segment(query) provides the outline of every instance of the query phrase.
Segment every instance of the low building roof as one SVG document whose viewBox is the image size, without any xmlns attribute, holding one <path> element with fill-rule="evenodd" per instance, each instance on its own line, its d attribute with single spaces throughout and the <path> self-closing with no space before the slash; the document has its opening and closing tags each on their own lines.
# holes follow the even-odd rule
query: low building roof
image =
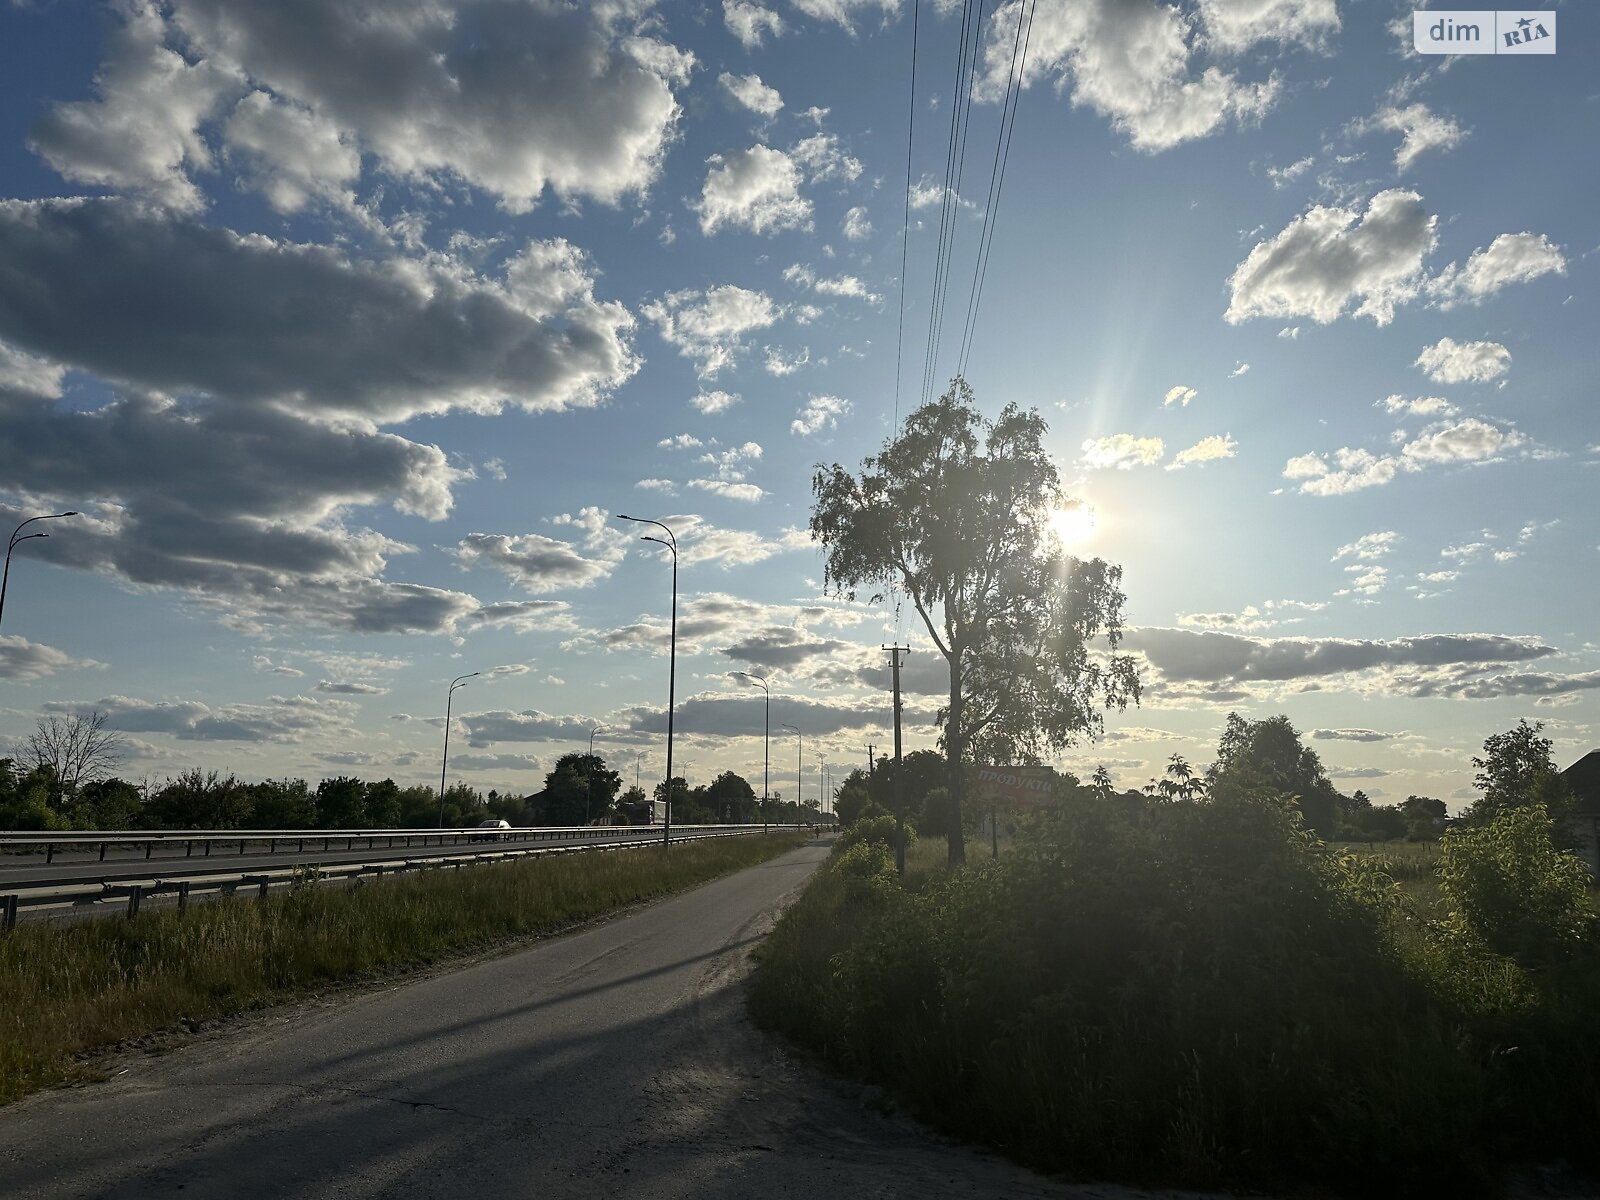
<svg viewBox="0 0 1600 1200">
<path fill-rule="evenodd" d="M 1560 774 L 1571 788 L 1576 799 L 1575 811 L 1581 813 L 1600 813 L 1600 750 L 1593 750 Z"/>
</svg>

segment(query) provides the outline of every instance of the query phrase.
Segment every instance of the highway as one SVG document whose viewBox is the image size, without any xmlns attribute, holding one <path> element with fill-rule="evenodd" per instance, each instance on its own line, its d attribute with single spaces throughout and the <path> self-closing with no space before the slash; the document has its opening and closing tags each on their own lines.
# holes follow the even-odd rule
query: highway
<svg viewBox="0 0 1600 1200">
<path fill-rule="evenodd" d="M 145 879 L 172 875 L 278 869 L 305 863 L 329 864 L 366 862 L 384 858 L 414 858 L 460 855 L 468 851 L 503 846 L 507 849 L 585 844 L 595 841 L 661 840 L 660 826 L 606 826 L 603 836 L 572 836 L 528 841 L 484 842 L 405 847 L 398 837 L 391 849 L 381 840 L 346 850 L 336 838 L 334 848 L 324 851 L 309 837 L 304 852 L 287 843 L 273 854 L 253 845 L 242 856 L 231 849 L 238 843 L 224 843 L 207 856 L 198 844 L 187 858 L 182 844 L 158 847 L 147 861 L 143 848 L 113 847 L 101 863 L 97 848 L 58 850 L 52 863 L 46 863 L 44 854 L 11 854 L 0 856 L 0 892 L 8 885 L 25 885 L 41 879 L 93 882 L 104 880 Z"/>
<path fill-rule="evenodd" d="M 345 993 L 231 1024 L 158 1057 L 131 1050 L 112 1062 L 107 1082 L 32 1097 L 4 1111 L 0 1171 L 8 1198 L 192 1198 L 539 1197 L 978 1197 L 1132 1197 L 1143 1193 L 1108 1187 L 1067 1188 L 970 1150 L 938 1141 L 907 1120 L 884 1115 L 860 1088 L 827 1080 L 750 1026 L 742 1002 L 750 951 L 827 853 L 824 839 L 760 866 L 526 950 L 377 990 Z"/>
</svg>

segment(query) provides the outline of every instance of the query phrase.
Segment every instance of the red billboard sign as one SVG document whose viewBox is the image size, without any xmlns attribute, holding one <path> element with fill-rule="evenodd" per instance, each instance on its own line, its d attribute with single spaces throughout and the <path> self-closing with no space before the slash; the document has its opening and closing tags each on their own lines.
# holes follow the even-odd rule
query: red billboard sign
<svg viewBox="0 0 1600 1200">
<path fill-rule="evenodd" d="M 1008 804 L 1017 807 L 1045 807 L 1055 803 L 1055 773 L 1051 767 L 1018 766 L 978 766 L 977 771 L 977 797 L 983 801 Z"/>
</svg>

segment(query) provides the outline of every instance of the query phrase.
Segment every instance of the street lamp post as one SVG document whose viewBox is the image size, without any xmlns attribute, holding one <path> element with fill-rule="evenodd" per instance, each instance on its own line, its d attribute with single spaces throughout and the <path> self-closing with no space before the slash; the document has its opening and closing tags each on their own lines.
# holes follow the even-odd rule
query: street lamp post
<svg viewBox="0 0 1600 1200">
<path fill-rule="evenodd" d="M 762 799 L 763 831 L 767 833 L 769 800 L 770 732 L 770 690 L 766 678 L 749 672 L 734 672 L 757 683 L 762 687 L 766 696 L 765 705 L 763 794 Z"/>
<path fill-rule="evenodd" d="M 797 827 L 800 822 L 802 807 L 803 754 L 803 735 L 798 727 L 783 723 L 782 728 L 795 732 L 797 736 L 797 778 L 796 801 L 796 821 Z"/>
<path fill-rule="evenodd" d="M 617 519 L 653 525 L 665 531 L 666 539 L 646 534 L 641 539 L 663 545 L 671 552 L 673 562 L 671 616 L 669 651 L 669 702 L 666 759 L 666 772 L 663 844 L 670 843 L 672 766 L 675 693 L 675 653 L 678 549 L 673 531 L 662 522 L 619 514 Z"/>
<path fill-rule="evenodd" d="M 825 810 L 827 764 L 824 755 L 819 752 L 813 752 L 819 760 L 819 817 Z"/>
<path fill-rule="evenodd" d="M 586 814 L 588 821 L 592 822 L 593 818 L 592 807 L 594 763 L 594 741 L 595 735 L 606 727 L 602 725 L 592 729 L 589 738 L 589 756 L 590 762 L 586 764 L 587 770 L 586 776 L 588 783 L 586 791 Z"/>
<path fill-rule="evenodd" d="M 480 674 L 480 672 L 474 672 L 454 679 L 451 683 L 447 693 L 447 712 L 444 733 L 444 744 L 441 769 L 439 828 L 444 827 L 445 798 L 449 735 L 452 719 L 453 693 L 457 688 L 466 686 L 465 681 Z"/>
<path fill-rule="evenodd" d="M 50 536 L 43 531 L 22 535 L 22 529 L 35 521 L 79 516 L 77 510 L 53 514 L 43 514 L 29 518 L 20 523 L 13 532 L 8 543 L 3 572 L 0 572 L 0 617 L 2 617 L 12 551 L 20 542 L 34 538 L 44 538 Z"/>
</svg>

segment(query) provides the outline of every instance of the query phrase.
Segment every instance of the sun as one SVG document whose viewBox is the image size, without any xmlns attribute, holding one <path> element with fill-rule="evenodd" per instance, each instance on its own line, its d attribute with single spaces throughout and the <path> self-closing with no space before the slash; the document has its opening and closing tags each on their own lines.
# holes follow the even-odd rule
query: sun
<svg viewBox="0 0 1600 1200">
<path fill-rule="evenodd" d="M 1095 510 L 1081 504 L 1073 504 L 1052 513 L 1048 519 L 1050 527 L 1065 547 L 1070 548 L 1085 543 L 1094 535 L 1097 525 Z"/>
</svg>

